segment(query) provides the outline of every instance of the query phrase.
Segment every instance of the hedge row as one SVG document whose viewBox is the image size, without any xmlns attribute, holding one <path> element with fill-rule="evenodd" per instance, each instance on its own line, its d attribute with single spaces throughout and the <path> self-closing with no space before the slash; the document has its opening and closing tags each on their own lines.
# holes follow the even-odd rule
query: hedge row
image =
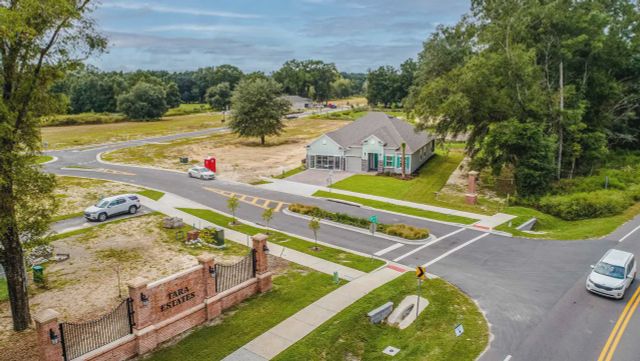
<svg viewBox="0 0 640 361">
<path fill-rule="evenodd" d="M 545 196 L 539 200 L 538 207 L 543 212 L 556 216 L 565 220 L 576 220 L 603 217 L 619 214 L 628 208 L 636 201 L 640 201 L 640 187 L 635 186 L 626 191 L 616 190 L 602 190 L 590 192 L 582 192 L 564 195 Z"/>
<path fill-rule="evenodd" d="M 300 204 L 290 204 L 288 209 L 293 212 L 313 217 L 332 221 L 365 229 L 369 229 L 370 221 L 364 218 L 356 217 L 343 213 L 336 213 L 324 210 L 318 207 Z M 429 237 L 429 230 L 425 228 L 419 228 L 404 224 L 394 224 L 390 225 L 384 224 L 377 224 L 377 231 L 390 235 L 412 240 L 423 239 Z"/>
</svg>

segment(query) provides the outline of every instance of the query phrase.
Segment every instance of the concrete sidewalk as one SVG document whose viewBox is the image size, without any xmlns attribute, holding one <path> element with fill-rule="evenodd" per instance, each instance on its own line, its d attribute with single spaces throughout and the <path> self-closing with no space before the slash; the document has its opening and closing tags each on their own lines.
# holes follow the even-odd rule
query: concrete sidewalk
<svg viewBox="0 0 640 361">
<path fill-rule="evenodd" d="M 271 359 L 291 346 L 356 301 L 375 289 L 389 282 L 403 274 L 403 270 L 394 266 L 389 266 L 365 275 L 349 283 L 326 295 L 256 338 L 225 358 L 224 361 L 262 361 Z"/>
<path fill-rule="evenodd" d="M 282 179 L 264 178 L 272 183 L 259 185 L 260 188 L 287 193 L 310 197 L 317 191 L 323 191 L 367 199 L 429 211 L 450 215 L 459 216 L 479 220 L 474 225 L 481 229 L 490 230 L 501 224 L 505 223 L 516 217 L 514 216 L 502 213 L 497 213 L 491 216 L 475 213 L 457 210 L 425 204 L 395 199 L 355 192 L 296 182 Z"/>
<path fill-rule="evenodd" d="M 250 247 L 250 236 L 225 227 L 224 225 L 217 225 L 177 209 L 175 208 L 191 208 L 206 209 L 223 214 L 225 213 L 210 208 L 200 204 L 172 194 L 166 193 L 159 201 L 155 201 L 146 197 L 140 196 L 144 206 L 169 216 L 182 218 L 185 223 L 197 228 L 201 229 L 205 227 L 216 227 L 223 228 L 225 233 L 225 238 L 231 241 Z M 340 278 L 350 281 L 366 275 L 366 273 L 355 269 L 338 264 L 301 252 L 269 242 L 268 244 L 271 254 L 277 256 L 320 272 L 332 275 L 334 272 L 338 272 Z M 246 221 L 241 222 L 261 228 L 265 228 Z"/>
</svg>

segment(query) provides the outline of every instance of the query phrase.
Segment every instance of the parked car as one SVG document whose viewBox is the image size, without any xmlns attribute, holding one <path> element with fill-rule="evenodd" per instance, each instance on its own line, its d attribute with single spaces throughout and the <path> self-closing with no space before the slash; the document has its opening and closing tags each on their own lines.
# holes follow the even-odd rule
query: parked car
<svg viewBox="0 0 640 361">
<path fill-rule="evenodd" d="M 135 214 L 141 206 L 138 196 L 133 194 L 125 194 L 104 198 L 94 205 L 84 210 L 84 217 L 89 220 L 96 220 L 102 222 L 108 218 L 116 215 L 129 213 L 130 214 Z"/>
<path fill-rule="evenodd" d="M 213 180 L 211 179 L 215 179 L 215 173 L 210 170 L 207 168 L 201 166 L 197 166 L 190 169 L 189 169 L 188 173 L 189 177 L 203 179 L 203 180 L 208 179 Z"/>
<path fill-rule="evenodd" d="M 587 279 L 586 284 L 587 290 L 601 295 L 618 299 L 622 299 L 626 291 L 634 281 L 637 273 L 637 266 L 634 255 L 628 252 L 612 249 L 607 251 L 597 264 L 591 266 L 592 271 Z"/>
</svg>

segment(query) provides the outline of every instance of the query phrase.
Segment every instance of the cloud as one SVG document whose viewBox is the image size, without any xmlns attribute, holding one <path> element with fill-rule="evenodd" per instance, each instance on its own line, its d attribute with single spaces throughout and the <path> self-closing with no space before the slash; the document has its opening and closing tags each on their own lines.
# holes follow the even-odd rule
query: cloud
<svg viewBox="0 0 640 361">
<path fill-rule="evenodd" d="M 178 7 L 173 7 L 144 3 L 116 2 L 108 2 L 102 4 L 101 7 L 106 8 L 110 8 L 130 10 L 142 10 L 156 12 L 160 13 L 179 14 L 198 16 L 219 17 L 249 19 L 259 18 L 262 16 L 254 14 L 220 11 L 212 11 L 208 10 Z"/>
<path fill-rule="evenodd" d="M 173 24 L 169 25 L 164 25 L 145 28 L 144 31 L 151 32 L 157 32 L 178 31 L 202 33 L 230 33 L 228 32 L 238 33 L 262 31 L 269 30 L 262 27 L 254 26 L 230 25 L 209 25 L 187 24 Z"/>
</svg>

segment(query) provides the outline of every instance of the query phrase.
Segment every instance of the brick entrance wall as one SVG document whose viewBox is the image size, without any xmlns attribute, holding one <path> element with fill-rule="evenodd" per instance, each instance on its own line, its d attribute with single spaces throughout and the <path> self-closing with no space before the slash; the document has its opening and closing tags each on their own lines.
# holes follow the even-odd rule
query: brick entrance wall
<svg viewBox="0 0 640 361">
<path fill-rule="evenodd" d="M 129 296 L 133 301 L 134 333 L 81 356 L 78 360 L 96 361 L 107 360 L 119 361 L 129 359 L 152 351 L 160 344 L 190 329 L 219 316 L 224 310 L 237 304 L 257 293 L 270 291 L 272 285 L 271 274 L 268 270 L 267 249 L 267 235 L 259 234 L 252 237 L 256 260 L 256 276 L 221 293 L 216 292 L 215 279 L 211 273 L 215 264 L 214 258 L 208 254 L 198 257 L 198 265 L 165 278 L 151 282 L 139 277 L 128 283 L 129 289 Z M 52 334 L 59 338 L 59 314 L 53 310 L 45 310 L 38 313 L 35 318 L 41 361 L 63 361 L 61 342 L 52 342 Z"/>
</svg>

